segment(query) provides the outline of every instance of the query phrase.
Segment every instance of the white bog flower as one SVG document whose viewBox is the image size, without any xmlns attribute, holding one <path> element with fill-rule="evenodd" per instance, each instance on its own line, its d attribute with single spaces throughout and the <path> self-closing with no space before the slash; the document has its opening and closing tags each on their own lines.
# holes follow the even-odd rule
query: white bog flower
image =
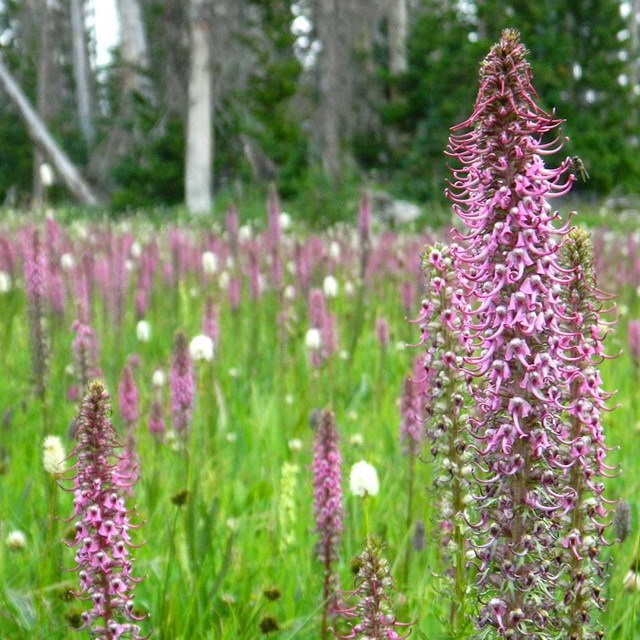
<svg viewBox="0 0 640 640">
<path fill-rule="evenodd" d="M 60 258 L 60 264 L 62 269 L 67 272 L 72 270 L 75 268 L 76 262 L 74 256 L 70 253 L 63 253 Z"/>
<path fill-rule="evenodd" d="M 4 271 L 0 271 L 0 293 L 6 293 L 10 291 L 12 287 L 11 277 L 8 273 Z"/>
<path fill-rule="evenodd" d="M 379 491 L 379 482 L 376 469 L 368 463 L 363 460 L 354 464 L 351 470 L 350 477 L 350 489 L 352 494 L 359 497 L 372 496 L 376 496 Z"/>
<path fill-rule="evenodd" d="M 166 382 L 166 374 L 162 369 L 158 369 L 154 371 L 152 378 L 152 385 L 156 388 L 160 388 L 164 386 Z"/>
<path fill-rule="evenodd" d="M 338 242 L 334 240 L 330 243 L 328 253 L 330 258 L 337 260 L 341 257 L 341 250 L 340 246 Z"/>
<path fill-rule="evenodd" d="M 9 532 L 5 540 L 6 546 L 12 551 L 20 551 L 25 549 L 27 541 L 24 532 L 17 530 Z"/>
<path fill-rule="evenodd" d="M 252 235 L 252 229 L 250 225 L 242 225 L 238 230 L 238 238 L 241 242 L 251 239 Z"/>
<path fill-rule="evenodd" d="M 40 178 L 43 186 L 48 187 L 54 183 L 55 177 L 54 171 L 50 165 L 46 163 L 42 163 L 39 168 Z"/>
<path fill-rule="evenodd" d="M 149 322 L 145 320 L 140 320 L 137 324 L 136 328 L 136 332 L 137 338 L 140 342 L 147 342 L 150 340 L 151 332 L 151 327 Z"/>
<path fill-rule="evenodd" d="M 131 245 L 130 249 L 130 253 L 133 258 L 136 259 L 140 258 L 142 254 L 142 248 L 141 244 L 137 241 L 134 241 Z"/>
<path fill-rule="evenodd" d="M 213 341 L 208 335 L 201 334 L 194 337 L 189 344 L 189 352 L 192 360 L 197 361 L 201 360 L 208 361 L 213 360 L 214 354 L 214 346 Z"/>
<path fill-rule="evenodd" d="M 364 443 L 364 438 L 362 434 L 360 433 L 354 433 L 350 438 L 350 444 L 355 447 L 359 447 L 363 445 Z"/>
<path fill-rule="evenodd" d="M 58 476 L 65 472 L 65 463 L 66 455 L 62 441 L 59 436 L 48 436 L 44 438 L 43 449 L 43 465 L 46 472 L 52 475 Z"/>
<path fill-rule="evenodd" d="M 223 271 L 220 275 L 218 281 L 218 282 L 220 289 L 224 290 L 228 289 L 230 282 L 230 276 L 228 272 L 227 271 Z"/>
<path fill-rule="evenodd" d="M 285 288 L 284 292 L 284 296 L 286 300 L 291 300 L 295 299 L 296 293 L 295 287 L 293 285 L 289 285 Z"/>
<path fill-rule="evenodd" d="M 335 277 L 331 275 L 327 275 L 324 279 L 323 284 L 323 290 L 325 297 L 330 298 L 335 298 L 338 294 L 338 285 L 337 281 Z"/>
<path fill-rule="evenodd" d="M 279 223 L 282 230 L 284 231 L 288 230 L 291 226 L 291 215 L 286 212 L 281 212 L 279 216 Z"/>
<path fill-rule="evenodd" d="M 303 445 L 302 441 L 297 438 L 293 438 L 295 439 L 290 439 L 288 442 L 288 447 L 291 452 L 297 452 L 301 450 Z"/>
<path fill-rule="evenodd" d="M 305 344 L 308 349 L 312 350 L 316 350 L 320 349 L 322 342 L 320 330 L 316 328 L 310 328 L 307 332 L 305 338 Z"/>
<path fill-rule="evenodd" d="M 208 275 L 216 273 L 218 269 L 218 259 L 215 253 L 211 251 L 205 251 L 201 257 L 203 272 Z"/>
</svg>

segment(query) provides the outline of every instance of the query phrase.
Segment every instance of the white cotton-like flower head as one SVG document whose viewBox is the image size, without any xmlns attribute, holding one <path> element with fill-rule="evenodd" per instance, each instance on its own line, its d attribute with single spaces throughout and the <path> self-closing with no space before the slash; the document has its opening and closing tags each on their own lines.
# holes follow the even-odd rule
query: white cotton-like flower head
<svg viewBox="0 0 640 640">
<path fill-rule="evenodd" d="M 65 271 L 70 271 L 74 269 L 76 265 L 76 261 L 73 255 L 67 252 L 62 254 L 60 258 L 60 262 L 61 268 Z"/>
<path fill-rule="evenodd" d="M 208 275 L 216 273 L 218 269 L 218 259 L 215 253 L 211 251 L 205 251 L 201 257 L 203 272 Z"/>
<path fill-rule="evenodd" d="M 282 211 L 279 216 L 279 223 L 282 230 L 284 231 L 288 230 L 291 226 L 292 219 L 289 213 Z"/>
<path fill-rule="evenodd" d="M 330 243 L 328 253 L 330 258 L 337 260 L 341 257 L 341 250 L 340 246 L 338 242 L 334 240 Z"/>
<path fill-rule="evenodd" d="M 43 447 L 43 462 L 44 470 L 51 475 L 58 476 L 65 472 L 65 463 L 66 455 L 62 441 L 59 436 L 48 436 L 44 438 Z"/>
<path fill-rule="evenodd" d="M 213 341 L 208 335 L 201 334 L 194 337 L 189 344 L 189 352 L 192 360 L 197 361 L 203 360 L 204 361 L 209 361 L 213 360 L 214 354 L 214 346 Z"/>
<path fill-rule="evenodd" d="M 230 276 L 228 272 L 227 271 L 223 271 L 220 275 L 218 281 L 219 286 L 221 290 L 225 290 L 228 289 L 230 282 Z"/>
<path fill-rule="evenodd" d="M 285 288 L 284 292 L 284 296 L 286 300 L 291 300 L 295 299 L 296 295 L 296 291 L 294 286 L 293 285 L 289 285 Z"/>
<path fill-rule="evenodd" d="M 359 447 L 363 445 L 364 443 L 364 438 L 362 434 L 360 433 L 354 433 L 350 438 L 350 444 L 355 447 Z"/>
<path fill-rule="evenodd" d="M 335 298 L 338 294 L 339 286 L 338 288 L 338 283 L 335 277 L 331 275 L 327 275 L 324 279 L 323 284 L 323 291 L 326 298 Z"/>
<path fill-rule="evenodd" d="M 355 292 L 355 288 L 352 282 L 350 281 L 346 281 L 344 285 L 345 294 L 349 297 L 353 296 Z"/>
<path fill-rule="evenodd" d="M 293 452 L 297 452 L 301 450 L 302 448 L 302 444 L 303 444 L 301 440 L 297 438 L 293 438 L 295 439 L 290 439 L 288 442 L 288 446 L 289 450 Z"/>
<path fill-rule="evenodd" d="M 134 241 L 131 245 L 130 249 L 130 253 L 133 258 L 136 259 L 140 258 L 142 254 L 142 247 L 139 241 Z"/>
<path fill-rule="evenodd" d="M 246 241 L 252 238 L 252 229 L 250 225 L 242 225 L 238 230 L 238 239 L 241 241 Z"/>
<path fill-rule="evenodd" d="M 54 171 L 50 165 L 46 163 L 42 163 L 39 168 L 40 178 L 43 186 L 48 187 L 54 183 L 55 177 Z"/>
<path fill-rule="evenodd" d="M 151 332 L 151 327 L 149 322 L 145 320 L 139 320 L 136 326 L 136 331 L 137 339 L 141 342 L 147 342 L 150 340 Z"/>
<path fill-rule="evenodd" d="M 379 491 L 379 482 L 376 469 L 366 461 L 362 460 L 354 464 L 351 470 L 350 477 L 350 489 L 352 494 L 359 497 L 372 496 L 376 496 Z"/>
<path fill-rule="evenodd" d="M 22 531 L 14 530 L 9 532 L 5 540 L 6 546 L 12 551 L 20 551 L 25 550 L 27 541 L 25 535 Z"/>
<path fill-rule="evenodd" d="M 312 350 L 316 350 L 320 349 L 322 342 L 320 330 L 316 328 L 310 328 L 307 332 L 305 338 L 305 344 L 308 349 Z"/>
<path fill-rule="evenodd" d="M 8 273 L 4 271 L 0 271 L 0 293 L 6 293 L 10 291 L 12 287 L 11 277 Z"/>
<path fill-rule="evenodd" d="M 156 369 L 153 374 L 152 379 L 152 385 L 156 388 L 160 388 L 164 386 L 166 382 L 166 375 L 163 369 Z"/>
</svg>

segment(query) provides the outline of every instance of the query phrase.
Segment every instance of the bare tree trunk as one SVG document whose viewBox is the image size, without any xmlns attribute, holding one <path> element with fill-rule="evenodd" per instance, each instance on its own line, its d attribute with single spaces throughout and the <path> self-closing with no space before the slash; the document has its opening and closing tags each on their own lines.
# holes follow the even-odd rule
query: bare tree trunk
<svg viewBox="0 0 640 640">
<path fill-rule="evenodd" d="M 39 16 L 36 92 L 36 109 L 45 126 L 49 119 L 49 112 L 48 107 L 50 92 L 51 63 L 52 57 L 50 43 L 51 12 L 49 0 L 39 0 L 36 4 Z M 42 179 L 41 168 L 44 161 L 40 148 L 34 148 L 32 197 L 33 203 L 37 206 L 41 206 L 44 201 L 45 186 Z"/>
<path fill-rule="evenodd" d="M 407 48 L 406 44 L 408 29 L 408 13 L 407 0 L 390 0 L 388 19 L 389 70 L 392 75 L 398 75 L 404 73 L 407 69 Z"/>
<path fill-rule="evenodd" d="M 98 198 L 66 155 L 51 136 L 42 120 L 36 112 L 2 60 L 0 58 L 0 83 L 19 111 L 26 124 L 28 132 L 35 144 L 46 158 L 51 162 L 71 193 L 76 197 L 81 204 L 90 205 L 96 205 L 100 203 Z"/>
<path fill-rule="evenodd" d="M 91 95 L 90 69 L 85 38 L 84 17 L 84 0 L 71 0 L 70 8 L 71 14 L 71 28 L 73 43 L 73 66 L 75 85 L 75 92 L 76 104 L 81 133 L 88 148 L 92 147 L 95 139 L 95 129 L 94 125 Z"/>
<path fill-rule="evenodd" d="M 188 211 L 194 214 L 205 214 L 210 212 L 212 205 L 212 195 L 211 182 L 213 145 L 212 136 L 212 92 L 210 27 L 207 0 L 190 0 L 190 68 L 188 89 L 189 105 L 188 103 L 185 179 L 185 198 Z"/>
<path fill-rule="evenodd" d="M 148 100 L 153 99 L 152 90 L 148 79 L 145 74 L 149 68 L 149 56 L 145 30 L 140 7 L 138 0 L 117 0 L 117 5 L 120 30 L 120 50 L 124 66 L 123 81 L 126 93 L 138 93 Z"/>
<path fill-rule="evenodd" d="M 321 159 L 325 174 L 332 182 L 337 182 L 340 178 L 342 166 L 340 148 L 340 128 L 339 124 L 341 97 L 341 90 L 339 81 L 340 73 L 340 52 L 342 44 L 339 38 L 338 2 L 334 0 L 316 0 L 316 24 L 319 38 L 322 45 L 319 62 L 319 108 Z"/>
</svg>

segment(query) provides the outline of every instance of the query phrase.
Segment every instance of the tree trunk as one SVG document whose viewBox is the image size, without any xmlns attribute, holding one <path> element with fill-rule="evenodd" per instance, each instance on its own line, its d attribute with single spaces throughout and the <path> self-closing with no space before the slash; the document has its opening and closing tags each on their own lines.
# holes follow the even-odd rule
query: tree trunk
<svg viewBox="0 0 640 640">
<path fill-rule="evenodd" d="M 408 19 L 407 0 L 390 0 L 388 19 L 389 72 L 393 75 L 398 75 L 407 71 L 407 48 L 406 46 L 408 29 Z"/>
<path fill-rule="evenodd" d="M 71 0 L 70 8 L 71 14 L 71 28 L 73 43 L 73 69 L 74 73 L 76 106 L 81 133 L 87 148 L 91 148 L 95 139 L 95 130 L 93 116 L 91 94 L 90 69 L 85 38 L 83 0 Z"/>
<path fill-rule="evenodd" d="M 339 118 L 340 114 L 341 90 L 339 81 L 340 73 L 340 49 L 341 45 L 339 37 L 338 2 L 334 0 L 318 0 L 316 4 L 317 8 L 316 17 L 318 35 L 322 46 L 319 62 L 319 110 L 321 158 L 324 171 L 327 177 L 333 182 L 338 182 L 341 174 L 340 133 Z"/>
<path fill-rule="evenodd" d="M 185 181 L 185 197 L 187 210 L 194 214 L 205 214 L 211 212 L 212 202 L 211 176 L 212 172 L 212 97 L 210 31 L 207 0 L 190 0 L 190 68 L 188 90 L 188 99 Z"/>
<path fill-rule="evenodd" d="M 42 153 L 53 165 L 58 174 L 62 179 L 71 193 L 75 196 L 80 203 L 86 205 L 98 205 L 100 201 L 61 148 L 57 144 L 48 131 L 43 121 L 36 112 L 2 60 L 0 58 L 0 83 L 19 111 L 26 124 L 29 135 Z"/>
<path fill-rule="evenodd" d="M 49 121 L 49 105 L 51 69 L 52 53 L 50 43 L 51 12 L 48 0 L 40 0 L 35 4 L 38 9 L 39 17 L 36 89 L 36 110 L 44 125 Z M 41 206 L 44 201 L 45 189 L 42 178 L 41 169 L 44 159 L 39 148 L 34 148 L 33 169 L 32 200 L 35 205 Z"/>
<path fill-rule="evenodd" d="M 138 93 L 150 102 L 154 96 L 146 73 L 149 68 L 149 55 L 143 20 L 138 0 L 117 0 L 117 6 L 120 29 L 120 51 L 124 67 L 123 74 L 123 82 L 126 93 Z"/>
</svg>

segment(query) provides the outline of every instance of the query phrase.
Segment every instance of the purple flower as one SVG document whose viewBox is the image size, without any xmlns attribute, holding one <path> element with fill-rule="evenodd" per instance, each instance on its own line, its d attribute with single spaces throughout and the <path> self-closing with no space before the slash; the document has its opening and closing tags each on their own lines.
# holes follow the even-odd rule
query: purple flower
<svg viewBox="0 0 640 640">
<path fill-rule="evenodd" d="M 376 319 L 376 335 L 380 346 L 383 350 L 387 348 L 389 344 L 390 340 L 389 327 L 387 320 L 380 317 Z"/>
<path fill-rule="evenodd" d="M 469 423 L 476 440 L 475 471 L 482 479 L 476 499 L 480 520 L 473 526 L 480 539 L 475 548 L 478 564 L 477 584 L 483 605 L 476 623 L 481 630 L 477 638 L 500 637 L 567 637 L 559 614 L 562 572 L 554 565 L 559 553 L 559 531 L 575 503 L 575 490 L 566 484 L 569 460 L 563 453 L 567 435 L 562 415 L 567 386 L 563 342 L 567 332 L 560 324 L 565 315 L 561 293 L 573 276 L 559 265 L 557 236 L 568 232 L 553 225 L 560 218 L 548 201 L 569 192 L 575 176 L 565 177 L 573 162 L 567 157 L 557 168 L 546 168 L 542 158 L 561 148 L 561 140 L 546 141 L 559 122 L 536 105 L 531 72 L 517 31 L 507 29 L 482 63 L 479 92 L 472 116 L 454 129 L 447 152 L 462 165 L 453 171 L 453 183 L 447 194 L 453 202 L 453 210 L 468 227 L 466 234 L 453 234 L 463 244 L 452 249 L 460 282 L 473 306 L 464 309 L 466 330 L 472 342 L 465 366 L 470 376 L 484 379 L 484 385 L 471 386 L 478 413 Z"/>
<path fill-rule="evenodd" d="M 164 417 L 164 412 L 162 400 L 162 389 L 154 389 L 154 396 L 151 405 L 148 423 L 148 431 L 153 436 L 156 441 L 160 441 L 165 433 L 166 429 Z"/>
<path fill-rule="evenodd" d="M 131 429 L 138 419 L 139 415 L 139 405 L 138 390 L 133 375 L 131 367 L 127 365 L 123 371 L 122 377 L 118 389 L 119 406 L 121 415 L 128 429 Z"/>
<path fill-rule="evenodd" d="M 590 611 L 602 608 L 604 604 L 603 587 L 605 568 L 599 551 L 607 544 L 603 535 L 611 520 L 609 504 L 603 497 L 603 478 L 608 477 L 613 468 L 605 464 L 607 450 L 601 416 L 611 395 L 602 390 L 600 376 L 596 368 L 603 355 L 602 337 L 599 332 L 601 301 L 608 297 L 596 288 L 591 241 L 587 232 L 581 229 L 573 229 L 569 234 L 562 249 L 562 266 L 576 276 L 563 293 L 564 303 L 562 345 L 564 349 L 564 372 L 569 388 L 564 404 L 567 408 L 561 451 L 562 463 L 568 478 L 568 486 L 573 492 L 560 543 L 564 550 L 565 580 L 563 604 L 565 609 L 566 637 L 582 640 L 594 637 L 596 623 Z"/>
<path fill-rule="evenodd" d="M 419 452 L 424 433 L 424 406 L 426 399 L 425 395 L 424 372 L 421 358 L 417 358 L 414 367 L 415 375 L 405 378 L 399 406 L 401 419 L 400 424 L 400 440 L 403 445 L 407 454 L 415 457 Z"/>
<path fill-rule="evenodd" d="M 181 331 L 175 335 L 169 378 L 171 399 L 172 422 L 174 430 L 178 433 L 185 434 L 190 424 L 194 399 L 194 380 L 187 338 Z"/>
<path fill-rule="evenodd" d="M 640 320 L 629 320 L 628 329 L 628 341 L 630 353 L 635 367 L 637 368 L 640 364 Z"/>
<path fill-rule="evenodd" d="M 71 327 L 75 334 L 72 344 L 72 351 L 74 356 L 76 372 L 79 384 L 83 394 L 89 381 L 95 378 L 102 378 L 103 374 L 98 365 L 98 346 L 95 334 L 89 323 L 85 318 L 85 314 L 80 306 L 78 309 L 78 317 L 74 321 Z"/>
<path fill-rule="evenodd" d="M 25 281 L 28 303 L 28 314 L 30 334 L 30 342 L 32 377 L 35 390 L 44 408 L 46 400 L 48 368 L 49 342 L 46 327 L 44 300 L 46 288 L 46 260 L 45 255 L 38 231 L 34 229 L 28 232 L 24 247 L 24 263 Z"/>
<path fill-rule="evenodd" d="M 341 458 L 338 446 L 338 435 L 333 412 L 324 409 L 315 418 L 316 429 L 313 460 L 314 512 L 318 541 L 316 545 L 316 552 L 324 567 L 323 596 L 324 605 L 322 627 L 322 637 L 326 636 L 327 618 L 335 603 L 335 577 L 332 565 L 338 558 L 338 546 L 341 540 L 343 529 L 343 515 L 341 477 Z"/>
<path fill-rule="evenodd" d="M 356 589 L 346 593 L 356 604 L 351 607 L 340 607 L 336 613 L 343 618 L 350 619 L 359 618 L 359 623 L 350 625 L 351 629 L 348 634 L 333 633 L 342 640 L 400 640 L 409 636 L 409 631 L 404 631 L 413 624 L 399 622 L 393 613 L 389 595 L 394 587 L 388 561 L 382 555 L 383 545 L 376 537 L 369 537 L 366 542 L 365 550 L 358 558 L 359 568 L 356 580 Z"/>
<path fill-rule="evenodd" d="M 25 286 L 28 298 L 32 301 L 38 298 L 44 298 L 46 291 L 46 259 L 45 254 L 38 231 L 34 229 L 28 233 L 24 247 L 24 260 Z"/>
<path fill-rule="evenodd" d="M 416 362 L 423 370 L 414 365 L 414 377 L 423 388 L 421 395 L 425 412 L 424 427 L 431 445 L 430 452 L 433 457 L 433 497 L 437 504 L 439 538 L 443 560 L 443 576 L 447 578 L 451 601 L 449 623 L 452 637 L 461 637 L 468 623 L 466 617 L 466 595 L 469 591 L 466 567 L 466 556 L 472 536 L 465 513 L 466 503 L 471 494 L 470 481 L 472 450 L 469 446 L 466 380 L 462 368 L 467 342 L 467 333 L 463 326 L 462 319 L 465 304 L 455 276 L 450 247 L 437 244 L 426 249 L 422 260 L 425 279 L 426 291 L 418 319 L 422 343 L 427 350 L 424 358 Z"/>
<path fill-rule="evenodd" d="M 218 310 L 214 304 L 211 297 L 207 297 L 205 305 L 205 310 L 202 322 L 202 333 L 210 338 L 216 347 L 219 343 L 220 331 L 218 314 Z"/>
<path fill-rule="evenodd" d="M 119 476 L 117 451 L 120 445 L 109 419 L 109 396 L 101 381 L 93 381 L 88 388 L 76 420 L 75 437 L 77 444 L 72 453 L 77 459 L 74 481 L 73 517 L 77 518 L 75 540 L 68 545 L 76 550 L 75 561 L 80 580 L 79 596 L 90 602 L 91 608 L 82 614 L 83 628 L 90 628 L 93 635 L 100 638 L 119 638 L 127 633 L 130 638 L 143 638 L 138 622 L 143 619 L 134 613 L 133 589 L 138 580 L 132 574 L 130 531 L 135 528 L 130 521 L 130 511 L 126 508 L 122 492 L 130 486 Z"/>
</svg>

